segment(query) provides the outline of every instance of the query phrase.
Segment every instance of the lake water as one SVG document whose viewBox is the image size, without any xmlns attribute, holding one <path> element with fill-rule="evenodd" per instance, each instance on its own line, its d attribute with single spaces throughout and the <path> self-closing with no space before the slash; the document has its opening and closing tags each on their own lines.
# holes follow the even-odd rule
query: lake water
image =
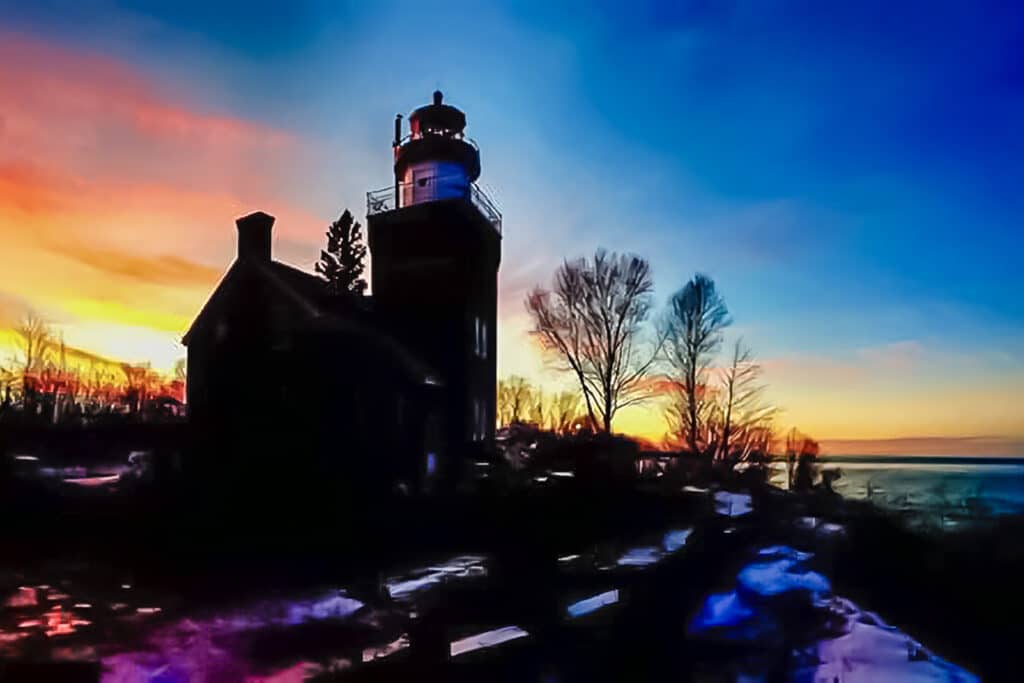
<svg viewBox="0 0 1024 683">
<path fill-rule="evenodd" d="M 819 470 L 839 468 L 842 476 L 834 483 L 834 489 L 845 497 L 870 501 L 888 509 L 927 513 L 946 518 L 944 525 L 956 525 L 957 519 L 988 517 L 1011 514 L 1024 514 L 1024 458 L 1000 457 L 917 456 L 832 456 L 819 459 Z M 785 481 L 785 466 L 780 463 L 776 471 L 776 481 Z"/>
</svg>

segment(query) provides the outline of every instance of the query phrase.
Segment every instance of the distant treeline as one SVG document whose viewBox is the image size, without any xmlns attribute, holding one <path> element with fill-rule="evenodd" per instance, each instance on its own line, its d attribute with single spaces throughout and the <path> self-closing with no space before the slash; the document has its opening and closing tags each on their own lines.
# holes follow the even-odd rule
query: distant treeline
<svg viewBox="0 0 1024 683">
<path fill-rule="evenodd" d="M 17 347 L 15 355 L 0 365 L 0 422 L 12 422 L 46 424 L 86 424 L 105 421 L 176 419 L 184 416 L 185 364 L 180 360 L 170 377 L 157 372 L 147 364 L 139 365 L 113 362 L 69 349 L 46 321 L 35 313 L 28 312 L 14 329 Z"/>
</svg>

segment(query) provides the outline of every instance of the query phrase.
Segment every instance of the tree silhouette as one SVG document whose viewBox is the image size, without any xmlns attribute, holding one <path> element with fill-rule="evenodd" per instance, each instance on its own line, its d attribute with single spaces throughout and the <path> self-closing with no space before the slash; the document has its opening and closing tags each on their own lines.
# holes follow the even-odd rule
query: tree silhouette
<svg viewBox="0 0 1024 683">
<path fill-rule="evenodd" d="M 12 402 L 12 386 L 16 377 L 16 372 L 1 366 L 0 367 L 0 382 L 2 382 L 2 394 L 0 394 L 0 409 L 9 407 Z"/>
<path fill-rule="evenodd" d="M 146 401 L 150 396 L 154 381 L 153 373 L 149 363 L 138 364 L 122 363 L 121 367 L 127 384 L 125 395 L 130 407 L 133 412 L 138 412 L 142 410 Z"/>
<path fill-rule="evenodd" d="M 20 364 L 23 374 L 35 373 L 41 371 L 49 359 L 53 346 L 53 335 L 48 325 L 43 319 L 33 312 L 28 311 L 14 330 L 19 337 L 18 345 L 21 356 Z"/>
<path fill-rule="evenodd" d="M 520 376 L 513 375 L 498 381 L 497 408 L 498 418 L 504 427 L 513 423 L 522 421 L 525 417 L 537 391 L 526 379 Z"/>
<path fill-rule="evenodd" d="M 517 422 L 529 422 L 539 428 L 560 434 L 569 433 L 579 413 L 580 401 L 578 391 L 568 390 L 547 393 L 521 376 L 513 375 L 498 380 L 497 401 L 497 418 L 501 426 L 508 426 Z"/>
<path fill-rule="evenodd" d="M 180 358 L 174 362 L 173 372 L 172 376 L 174 380 L 183 382 L 186 380 L 187 368 L 187 360 L 184 358 Z"/>
<path fill-rule="evenodd" d="M 677 433 L 692 453 L 701 453 L 711 440 L 706 429 L 708 416 L 715 408 L 712 392 L 709 386 L 708 370 L 712 359 L 722 343 L 722 330 L 731 323 L 725 303 L 716 290 L 714 282 L 710 277 L 699 273 L 671 297 L 668 314 L 664 322 L 668 365 L 675 396 L 673 404 L 669 411 L 669 417 L 676 425 Z"/>
<path fill-rule="evenodd" d="M 647 377 L 660 345 L 656 342 L 648 354 L 643 351 L 642 328 L 649 315 L 653 283 L 650 265 L 646 260 L 634 255 L 621 255 L 598 249 L 591 261 L 584 258 L 564 262 L 556 271 L 552 290 L 536 287 L 527 297 L 526 306 L 534 324 L 532 333 L 545 349 L 565 363 L 561 369 L 573 373 L 580 387 L 591 422 L 606 432 L 610 431 L 613 418 L 621 408 L 647 400 L 653 395 Z"/>
<path fill-rule="evenodd" d="M 549 404 L 548 415 L 548 426 L 551 431 L 562 434 L 570 432 L 575 418 L 579 410 L 579 397 L 576 391 L 562 391 L 552 396 Z"/>
<path fill-rule="evenodd" d="M 785 452 L 789 489 L 804 492 L 808 491 L 813 487 L 814 477 L 814 463 L 820 452 L 820 446 L 818 442 L 809 436 L 801 432 L 796 428 L 792 428 L 786 437 Z"/>
<path fill-rule="evenodd" d="M 739 338 L 734 345 L 730 363 L 721 371 L 720 385 L 722 425 L 718 442 L 719 458 L 729 458 L 735 454 L 738 460 L 744 459 L 750 451 L 764 447 L 765 435 L 770 433 L 768 423 L 774 413 L 773 408 L 762 403 L 764 385 L 759 382 L 763 368 L 754 361 L 752 351 Z"/>
<path fill-rule="evenodd" d="M 367 285 L 362 276 L 365 268 L 366 247 L 363 241 L 361 226 L 346 209 L 339 218 L 330 225 L 326 233 L 327 245 L 315 267 L 316 271 L 325 281 L 328 292 L 334 295 L 363 295 Z"/>
</svg>

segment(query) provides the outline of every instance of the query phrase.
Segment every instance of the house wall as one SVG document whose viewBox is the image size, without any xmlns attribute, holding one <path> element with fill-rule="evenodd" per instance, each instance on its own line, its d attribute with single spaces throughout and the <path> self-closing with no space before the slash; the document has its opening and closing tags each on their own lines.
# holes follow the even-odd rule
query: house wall
<svg viewBox="0 0 1024 683">
<path fill-rule="evenodd" d="M 214 459 L 235 476 L 240 469 L 261 467 L 285 477 L 305 476 L 347 481 L 375 481 L 383 485 L 401 480 L 416 489 L 425 473 L 427 452 L 444 453 L 432 443 L 428 452 L 427 419 L 440 403 L 433 388 L 418 386 L 373 339 L 315 327 L 289 302 L 253 278 L 234 278 L 205 316 L 203 327 L 194 331 L 188 353 L 190 416 L 199 436 Z"/>
</svg>

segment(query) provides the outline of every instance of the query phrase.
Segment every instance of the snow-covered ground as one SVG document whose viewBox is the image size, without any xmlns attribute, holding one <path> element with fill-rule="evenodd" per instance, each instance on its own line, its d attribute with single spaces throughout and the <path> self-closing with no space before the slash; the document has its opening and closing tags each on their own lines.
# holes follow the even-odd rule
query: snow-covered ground
<svg viewBox="0 0 1024 683">
<path fill-rule="evenodd" d="M 902 683 L 973 682 L 979 679 L 960 668 L 935 656 L 905 634 L 893 628 L 861 621 L 862 614 L 858 610 L 849 616 L 846 635 L 819 641 L 816 646 L 817 662 L 796 672 L 793 680 L 803 683 L 830 683 L 836 681 L 844 683 L 875 683 L 881 681 L 898 681 Z"/>
<path fill-rule="evenodd" d="M 812 555 L 782 545 L 761 549 L 754 561 L 738 571 L 735 590 L 709 595 L 688 626 L 690 637 L 722 641 L 756 648 L 789 647 L 799 636 L 781 637 L 779 632 L 787 627 L 786 613 L 798 604 L 816 614 L 822 627 L 809 646 L 801 648 L 794 661 L 800 662 L 791 673 L 792 680 L 802 683 L 871 683 L 887 681 L 968 683 L 979 679 L 968 672 L 936 656 L 911 637 L 886 623 L 874 613 L 863 610 L 847 599 L 833 595 L 828 578 L 806 566 Z M 807 613 L 800 611 L 802 624 L 808 623 Z"/>
</svg>

